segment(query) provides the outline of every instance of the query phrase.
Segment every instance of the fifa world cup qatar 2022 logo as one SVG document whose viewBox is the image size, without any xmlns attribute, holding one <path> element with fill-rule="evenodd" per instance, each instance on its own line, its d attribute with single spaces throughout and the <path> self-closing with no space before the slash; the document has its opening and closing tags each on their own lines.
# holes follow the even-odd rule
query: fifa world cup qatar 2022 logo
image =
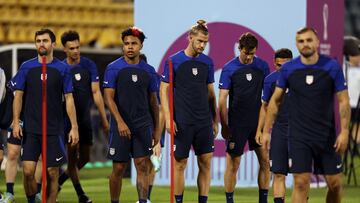
<svg viewBox="0 0 360 203">
<path fill-rule="evenodd" d="M 250 32 L 256 36 L 258 40 L 258 47 L 256 55 L 261 58 L 268 62 L 271 69 L 273 69 L 272 65 L 273 61 L 274 50 L 266 40 L 260 35 L 256 32 L 248 28 L 241 25 L 236 24 L 227 22 L 214 22 L 212 23 L 208 23 L 209 35 L 209 41 L 205 50 L 204 53 L 211 57 L 214 62 L 215 71 L 221 70 L 224 64 L 239 54 L 238 47 L 238 42 L 239 38 L 243 33 Z M 164 65 L 169 56 L 170 56 L 181 50 L 185 49 L 188 43 L 188 31 L 182 34 L 170 45 L 162 59 L 159 67 L 158 68 L 158 72 L 161 73 L 163 72 Z"/>
</svg>

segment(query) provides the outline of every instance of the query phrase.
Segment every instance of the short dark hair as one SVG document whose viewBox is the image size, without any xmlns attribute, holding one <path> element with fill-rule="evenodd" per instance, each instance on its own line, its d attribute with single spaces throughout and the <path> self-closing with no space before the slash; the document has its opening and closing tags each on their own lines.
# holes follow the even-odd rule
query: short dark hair
<svg viewBox="0 0 360 203">
<path fill-rule="evenodd" d="M 201 32 L 205 35 L 208 35 L 208 29 L 207 24 L 205 20 L 198 20 L 195 25 L 192 26 L 189 32 L 189 35 L 196 35 L 200 32 Z"/>
<path fill-rule="evenodd" d="M 64 47 L 67 44 L 65 43 L 69 41 L 73 41 L 77 40 L 80 41 L 80 38 L 79 33 L 73 30 L 68 30 L 70 31 L 64 32 L 61 36 L 61 42 Z"/>
<path fill-rule="evenodd" d="M 245 48 L 247 50 L 251 50 L 255 48 L 257 48 L 258 44 L 258 40 L 257 39 L 252 33 L 248 32 L 247 32 L 243 34 L 242 34 L 239 39 L 239 49 L 241 49 Z"/>
<path fill-rule="evenodd" d="M 56 37 L 54 33 L 54 32 L 47 28 L 43 28 L 35 32 L 35 35 L 34 40 L 36 40 L 36 37 L 40 35 L 47 34 L 48 34 L 50 38 L 52 43 L 56 42 Z"/>
<path fill-rule="evenodd" d="M 309 31 L 313 32 L 316 36 L 318 36 L 317 32 L 314 28 L 308 27 L 302 27 L 295 33 L 297 34 L 301 34 L 305 33 Z"/>
<path fill-rule="evenodd" d="M 142 44 L 146 37 L 144 34 L 142 30 L 136 27 L 130 27 L 126 29 L 122 32 L 121 37 L 122 41 L 124 41 L 124 38 L 127 36 L 133 36 L 138 38 L 141 42 Z"/>
<path fill-rule="evenodd" d="M 281 49 L 276 50 L 274 58 L 276 59 L 277 58 L 291 58 L 292 60 L 293 56 L 292 51 L 289 49 L 285 48 L 281 48 Z"/>
</svg>

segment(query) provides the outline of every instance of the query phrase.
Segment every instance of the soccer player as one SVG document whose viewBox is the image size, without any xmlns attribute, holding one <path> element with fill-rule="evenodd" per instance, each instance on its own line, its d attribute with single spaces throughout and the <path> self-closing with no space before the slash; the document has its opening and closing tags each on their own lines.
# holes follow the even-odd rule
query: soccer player
<svg viewBox="0 0 360 203">
<path fill-rule="evenodd" d="M 286 89 L 289 88 L 289 130 L 288 134 L 289 144 L 289 165 L 290 171 L 294 176 L 294 185 L 291 202 L 296 203 L 301 203 L 306 202 L 309 191 L 311 172 L 324 175 L 328 186 L 328 190 L 326 198 L 326 202 L 341 202 L 342 182 L 342 162 L 340 154 L 345 152 L 348 142 L 350 113 L 349 98 L 347 89 L 343 74 L 340 65 L 333 59 L 318 53 L 319 41 L 316 31 L 312 28 L 306 27 L 297 31 L 296 38 L 296 46 L 300 53 L 300 56 L 283 65 L 277 82 L 277 86 L 270 101 L 265 120 L 265 124 L 262 139 L 263 145 L 269 145 L 270 129 L 277 115 L 279 106 Z M 335 94 L 339 102 L 339 107 L 341 127 L 340 134 L 336 137 L 335 121 L 334 114 L 334 96 Z"/>
<path fill-rule="evenodd" d="M 59 166 L 66 162 L 63 138 L 63 123 L 62 98 L 65 97 L 66 105 L 66 110 L 71 122 L 72 127 L 69 134 L 69 142 L 75 145 L 78 141 L 78 128 L 76 120 L 76 115 L 72 93 L 72 87 L 71 76 L 68 66 L 52 56 L 56 39 L 54 33 L 48 29 L 41 29 L 35 33 L 35 44 L 38 54 L 38 56 L 23 63 L 15 76 L 11 81 L 12 87 L 15 91 L 15 95 L 13 105 L 13 134 L 15 138 L 23 138 L 22 143 L 22 152 L 21 157 L 23 162 L 24 184 L 25 192 L 29 203 L 35 202 L 36 187 L 36 183 L 34 178 L 36 163 L 41 153 L 42 131 L 42 116 L 41 112 L 42 96 L 42 80 L 47 80 L 47 162 L 48 184 L 48 197 L 47 202 L 51 203 L 55 203 L 58 189 L 58 184 Z M 46 75 L 42 75 L 42 57 L 46 57 L 47 71 Z M 24 110 L 24 132 L 19 123 L 20 112 Z"/>
<path fill-rule="evenodd" d="M 255 150 L 259 162 L 260 168 L 258 175 L 259 199 L 259 203 L 267 202 L 267 196 L 270 178 L 268 152 L 265 147 L 261 147 L 256 143 L 255 138 L 258 121 L 259 112 L 261 105 L 261 95 L 264 79 L 269 73 L 269 68 L 267 63 L 255 55 L 258 47 L 258 40 L 253 34 L 248 32 L 241 35 L 239 42 L 239 47 L 240 55 L 225 64 L 220 77 L 219 86 L 219 109 L 222 128 L 222 135 L 227 144 L 226 165 L 224 176 L 224 183 L 227 203 L 234 203 L 233 196 L 236 183 L 237 172 L 240 164 L 240 158 L 243 153 L 246 142 L 248 142 L 250 150 Z M 229 111 L 227 108 L 227 99 L 229 96 Z"/>
<path fill-rule="evenodd" d="M 137 186 L 138 198 L 140 203 L 146 203 L 148 194 L 150 166 L 150 156 L 152 153 L 152 140 L 154 139 L 155 146 L 159 140 L 157 131 L 158 129 L 158 114 L 159 112 L 156 92 L 158 88 L 157 81 L 157 75 L 154 68 L 139 58 L 145 37 L 144 33 L 139 29 L 135 27 L 131 27 L 122 31 L 123 50 L 124 56 L 109 64 L 105 72 L 104 85 L 104 89 L 105 101 L 111 113 L 108 159 L 113 160 L 113 169 L 109 179 L 111 203 L 118 203 L 121 191 L 122 179 L 124 173 L 131 155 L 134 159 L 134 163 L 137 171 Z"/>
<path fill-rule="evenodd" d="M 270 170 L 274 173 L 273 186 L 273 194 L 275 203 L 283 203 L 285 198 L 285 178 L 288 172 L 288 141 L 287 137 L 288 129 L 288 108 L 287 110 L 288 103 L 287 94 L 283 100 L 275 124 L 272 129 L 272 136 L 270 148 Z M 284 48 L 275 51 L 274 63 L 276 70 L 265 78 L 264 83 L 262 99 L 262 103 L 260 111 L 258 126 L 256 136 L 256 140 L 259 145 L 261 145 L 261 140 L 262 132 L 264 125 L 265 117 L 269 101 L 275 89 L 277 79 L 280 73 L 279 71 L 282 65 L 286 62 L 292 59 L 292 54 L 291 50 Z"/>
<path fill-rule="evenodd" d="M 73 93 L 76 110 L 77 122 L 79 126 L 79 143 L 73 147 L 71 144 L 67 144 L 68 160 L 68 167 L 66 171 L 59 176 L 59 184 L 60 186 L 70 177 L 79 199 L 79 203 L 90 203 L 92 202 L 87 196 L 83 190 L 79 178 L 79 171 L 90 160 L 90 149 L 93 142 L 92 135 L 90 111 L 92 98 L 99 111 L 103 127 L 106 133 L 109 128 L 109 124 L 107 120 L 104 104 L 99 85 L 99 78 L 96 65 L 93 61 L 80 55 L 80 39 L 79 34 L 75 31 L 68 31 L 62 34 L 61 39 L 62 44 L 67 57 L 63 62 L 69 65 L 72 76 L 72 83 L 74 88 Z M 66 121 L 65 132 L 68 132 L 70 125 L 67 117 Z"/>
<path fill-rule="evenodd" d="M 160 94 L 162 109 L 165 116 L 166 128 L 170 133 L 170 122 L 174 122 L 175 135 L 174 140 L 174 184 L 175 199 L 177 203 L 183 202 L 184 184 L 184 171 L 186 167 L 190 149 L 192 145 L 197 157 L 199 170 L 198 179 L 198 202 L 203 203 L 207 202 L 211 177 L 210 173 L 211 165 L 211 161 L 214 149 L 214 141 L 218 130 L 216 114 L 216 99 L 214 91 L 214 67 L 212 59 L 203 53 L 209 39 L 209 35 L 207 26 L 205 20 L 199 20 L 196 24 L 192 26 L 188 34 L 188 44 L 185 50 L 180 51 L 170 57 L 167 61 L 162 76 L 162 80 L 160 88 Z M 174 96 L 174 121 L 170 121 L 169 100 L 168 96 L 169 88 L 169 62 L 171 59 L 173 66 Z"/>
</svg>

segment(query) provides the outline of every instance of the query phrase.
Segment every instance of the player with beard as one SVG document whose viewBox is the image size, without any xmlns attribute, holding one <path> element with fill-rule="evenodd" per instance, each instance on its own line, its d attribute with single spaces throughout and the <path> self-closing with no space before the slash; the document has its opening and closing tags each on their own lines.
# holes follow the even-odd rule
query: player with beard
<svg viewBox="0 0 360 203">
<path fill-rule="evenodd" d="M 64 136 L 62 98 L 65 97 L 66 105 L 66 110 L 71 122 L 71 129 L 69 135 L 69 143 L 77 144 L 78 140 L 78 128 L 76 120 L 76 115 L 72 91 L 71 75 L 68 66 L 52 56 L 56 39 L 54 33 L 48 29 L 43 29 L 35 32 L 35 44 L 38 54 L 38 56 L 23 63 L 14 77 L 11 81 L 11 88 L 15 90 L 15 94 L 13 104 L 13 135 L 17 138 L 23 138 L 22 145 L 22 152 L 21 157 L 23 162 L 24 184 L 25 192 L 29 203 L 34 203 L 37 189 L 34 177 L 36 165 L 36 163 L 41 153 L 42 145 L 42 80 L 47 80 L 47 152 L 47 164 L 48 186 L 47 202 L 52 203 L 56 202 L 58 183 L 59 167 L 66 162 L 66 155 L 63 140 Z M 46 58 L 47 71 L 46 75 L 42 75 L 42 57 Z M 24 112 L 24 129 L 21 128 L 19 123 L 21 110 Z"/>
<path fill-rule="evenodd" d="M 180 203 L 183 201 L 184 185 L 184 172 L 186 167 L 190 149 L 192 146 L 197 156 L 199 170 L 198 177 L 198 203 L 207 203 L 211 177 L 210 171 L 211 167 L 211 161 L 214 149 L 214 140 L 218 131 L 216 112 L 216 99 L 214 91 L 214 67 L 212 59 L 203 53 L 209 39 L 209 35 L 207 26 L 205 20 L 199 20 L 196 24 L 192 26 L 189 32 L 188 37 L 189 42 L 185 50 L 180 51 L 169 58 L 166 62 L 162 76 L 162 81 L 160 87 L 160 94 L 162 109 L 165 116 L 166 128 L 170 132 L 170 122 L 174 122 L 175 135 L 174 140 L 174 190 L 176 203 Z M 174 97 L 174 121 L 170 120 L 169 100 L 168 96 L 169 88 L 169 62 L 171 60 L 173 65 Z"/>
<path fill-rule="evenodd" d="M 311 172 L 324 175 L 328 188 L 326 202 L 341 202 L 342 190 L 342 165 L 341 154 L 345 152 L 348 142 L 349 131 L 350 111 L 349 98 L 346 84 L 341 67 L 335 60 L 318 53 L 319 41 L 316 31 L 312 28 L 305 27 L 297 31 L 296 36 L 296 45 L 299 52 L 300 56 L 283 65 L 277 82 L 277 86 L 270 101 L 265 120 L 265 124 L 262 139 L 263 145 L 269 146 L 270 133 L 270 129 L 276 117 L 281 102 L 286 89 L 289 88 L 289 129 L 288 133 L 289 145 L 289 168 L 294 177 L 294 185 L 291 202 L 296 203 L 301 203 L 306 202 L 309 193 Z M 334 96 L 337 97 L 339 104 L 340 122 L 341 126 L 339 135 L 336 136 L 334 109 Z"/>
</svg>

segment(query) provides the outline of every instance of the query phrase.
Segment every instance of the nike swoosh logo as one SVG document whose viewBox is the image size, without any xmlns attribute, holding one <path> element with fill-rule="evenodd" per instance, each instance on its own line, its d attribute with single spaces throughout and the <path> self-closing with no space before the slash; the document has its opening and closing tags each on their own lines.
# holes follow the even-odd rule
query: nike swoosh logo
<svg viewBox="0 0 360 203">
<path fill-rule="evenodd" d="M 164 75 L 160 75 L 164 78 L 166 77 Z"/>
<path fill-rule="evenodd" d="M 222 86 L 223 84 L 224 83 L 220 83 L 218 84 Z"/>
<path fill-rule="evenodd" d="M 340 164 L 335 167 L 338 169 L 342 167 L 342 164 Z"/>
<path fill-rule="evenodd" d="M 57 163 L 59 161 L 64 157 L 59 157 L 61 158 L 56 158 Z"/>
<path fill-rule="evenodd" d="M 108 81 L 104 81 L 104 84 L 108 84 Z"/>
<path fill-rule="evenodd" d="M 153 149 L 152 148 L 148 148 L 149 151 Z"/>
</svg>

